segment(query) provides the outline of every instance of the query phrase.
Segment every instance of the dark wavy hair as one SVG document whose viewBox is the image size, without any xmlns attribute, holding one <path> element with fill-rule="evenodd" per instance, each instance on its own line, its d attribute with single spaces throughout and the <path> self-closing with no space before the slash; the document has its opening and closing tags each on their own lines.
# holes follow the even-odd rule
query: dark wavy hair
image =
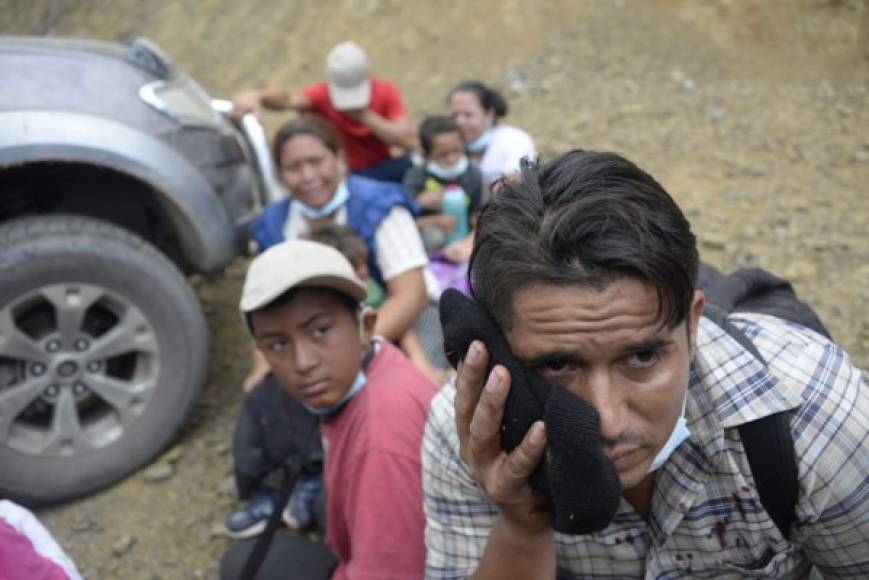
<svg viewBox="0 0 869 580">
<path fill-rule="evenodd" d="M 342 149 L 335 133 L 330 125 L 316 117 L 308 115 L 293 119 L 283 124 L 274 137 L 272 154 L 276 165 L 280 167 L 280 156 L 283 146 L 294 137 L 301 135 L 309 135 L 319 140 L 333 153 L 337 155 Z"/>
<path fill-rule="evenodd" d="M 472 294 L 506 331 L 512 324 L 512 300 L 518 291 L 537 285 L 582 286 L 603 289 L 617 279 L 631 278 L 653 287 L 657 292 L 659 320 L 674 328 L 687 317 L 693 298 L 699 262 L 696 240 L 684 215 L 671 197 L 655 179 L 628 160 L 614 153 L 573 150 L 548 163 L 524 161 L 519 175 L 503 181 L 503 187 L 483 209 L 478 221 L 469 271 Z"/>
<path fill-rule="evenodd" d="M 457 133 L 460 137 L 459 128 L 450 117 L 442 116 L 428 116 L 419 124 L 418 135 L 422 151 L 426 155 L 430 155 L 433 142 L 435 137 L 441 134 L 450 133 Z"/>
<path fill-rule="evenodd" d="M 500 92 L 478 81 L 472 80 L 464 81 L 455 86 L 450 93 L 449 97 L 458 92 L 467 92 L 473 94 L 484 111 L 492 111 L 496 120 L 506 116 L 508 112 L 508 106 L 506 100 Z"/>
</svg>

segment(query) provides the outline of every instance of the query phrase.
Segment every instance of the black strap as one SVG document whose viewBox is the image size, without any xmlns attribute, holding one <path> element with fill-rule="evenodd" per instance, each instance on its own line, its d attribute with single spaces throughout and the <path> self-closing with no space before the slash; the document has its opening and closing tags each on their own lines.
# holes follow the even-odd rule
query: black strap
<svg viewBox="0 0 869 580">
<path fill-rule="evenodd" d="M 789 410 L 769 415 L 754 421 L 742 424 L 738 428 L 762 505 L 785 538 L 789 540 L 791 527 L 795 520 L 795 508 L 799 495 L 797 464 L 790 427 L 790 421 L 794 412 Z"/>
<path fill-rule="evenodd" d="M 275 507 L 270 515 L 265 529 L 258 539 L 247 559 L 240 575 L 240 580 L 254 580 L 271 544 L 282 516 L 282 512 L 288 501 L 299 475 L 299 470 L 292 470 L 284 465 L 281 485 L 276 498 Z"/>
<path fill-rule="evenodd" d="M 796 518 L 795 511 L 799 493 L 797 460 L 790 425 L 794 410 L 790 410 L 772 414 L 737 427 L 743 444 L 761 503 L 784 537 L 789 540 L 791 527 Z M 751 340 L 739 329 L 728 320 L 725 311 L 713 305 L 707 305 L 703 315 L 713 321 L 765 366 L 766 361 Z"/>
</svg>

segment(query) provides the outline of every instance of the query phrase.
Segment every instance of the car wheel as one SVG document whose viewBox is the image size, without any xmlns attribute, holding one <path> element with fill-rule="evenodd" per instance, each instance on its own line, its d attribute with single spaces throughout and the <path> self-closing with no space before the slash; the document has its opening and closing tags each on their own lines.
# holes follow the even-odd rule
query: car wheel
<svg viewBox="0 0 869 580">
<path fill-rule="evenodd" d="M 96 490 L 118 480 L 151 459 L 170 442 L 192 409 L 205 375 L 208 333 L 198 300 L 177 268 L 147 242 L 111 224 L 78 216 L 54 215 L 22 218 L 0 226 L 0 467 L 0 493 L 32 505 L 73 498 Z"/>
</svg>

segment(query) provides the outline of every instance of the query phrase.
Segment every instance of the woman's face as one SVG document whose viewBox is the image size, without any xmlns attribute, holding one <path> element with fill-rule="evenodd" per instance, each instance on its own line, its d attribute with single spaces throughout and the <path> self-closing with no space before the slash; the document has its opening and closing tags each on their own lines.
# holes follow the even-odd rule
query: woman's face
<svg viewBox="0 0 869 580">
<path fill-rule="evenodd" d="M 467 91 L 455 91 L 450 98 L 450 107 L 451 117 L 458 126 L 465 143 L 469 143 L 478 137 L 494 123 L 494 111 L 485 111 L 474 93 Z"/>
<path fill-rule="evenodd" d="M 333 152 L 318 138 L 312 135 L 301 134 L 293 137 L 283 144 L 280 154 L 279 172 L 281 181 L 296 199 L 313 208 L 323 207 L 332 197 L 345 174 L 344 162 L 341 157 Z"/>
</svg>

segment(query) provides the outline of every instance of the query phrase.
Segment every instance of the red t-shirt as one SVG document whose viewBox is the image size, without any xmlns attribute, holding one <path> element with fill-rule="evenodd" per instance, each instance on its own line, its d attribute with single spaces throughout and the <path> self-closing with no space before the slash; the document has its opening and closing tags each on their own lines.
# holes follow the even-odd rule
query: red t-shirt
<svg viewBox="0 0 869 580">
<path fill-rule="evenodd" d="M 321 116 L 331 124 L 337 132 L 341 140 L 347 163 L 351 171 L 363 169 L 389 159 L 391 155 L 389 146 L 371 132 L 369 128 L 334 108 L 330 100 L 326 83 L 322 82 L 303 89 L 302 94 L 310 103 L 310 110 Z M 368 108 L 372 110 L 388 120 L 395 120 L 406 116 L 406 111 L 397 88 L 388 81 L 372 78 L 371 99 Z"/>
<path fill-rule="evenodd" d="M 321 425 L 325 454 L 325 478 L 327 502 L 327 541 L 338 556 L 340 562 L 331 580 L 418 580 L 423 578 L 425 562 L 424 527 L 420 449 L 430 402 L 437 389 L 398 349 L 384 341 L 366 370 L 367 384 L 335 418 Z"/>
</svg>

